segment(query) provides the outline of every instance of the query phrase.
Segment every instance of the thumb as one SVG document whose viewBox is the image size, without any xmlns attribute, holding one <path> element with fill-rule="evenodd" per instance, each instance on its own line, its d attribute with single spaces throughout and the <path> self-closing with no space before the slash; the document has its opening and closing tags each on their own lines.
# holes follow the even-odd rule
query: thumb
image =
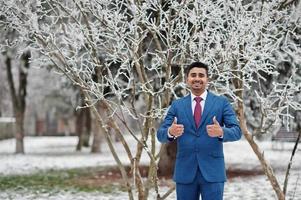
<svg viewBox="0 0 301 200">
<path fill-rule="evenodd" d="M 219 122 L 217 121 L 215 115 L 213 118 L 213 122 L 215 125 L 219 125 Z"/>
<path fill-rule="evenodd" d="M 173 121 L 173 124 L 177 124 L 177 118 L 175 117 Z"/>
</svg>

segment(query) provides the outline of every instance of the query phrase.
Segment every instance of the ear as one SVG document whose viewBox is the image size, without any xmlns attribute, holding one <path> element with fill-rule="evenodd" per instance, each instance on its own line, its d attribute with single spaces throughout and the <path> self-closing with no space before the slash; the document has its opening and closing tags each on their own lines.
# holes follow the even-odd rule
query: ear
<svg viewBox="0 0 301 200">
<path fill-rule="evenodd" d="M 209 78 L 207 80 L 207 87 L 205 88 L 209 89 L 213 89 L 213 88 L 212 85 L 213 87 L 211 80 L 213 79 Z"/>
<path fill-rule="evenodd" d="M 184 78 L 186 85 L 188 82 L 188 75 L 184 74 Z"/>
</svg>

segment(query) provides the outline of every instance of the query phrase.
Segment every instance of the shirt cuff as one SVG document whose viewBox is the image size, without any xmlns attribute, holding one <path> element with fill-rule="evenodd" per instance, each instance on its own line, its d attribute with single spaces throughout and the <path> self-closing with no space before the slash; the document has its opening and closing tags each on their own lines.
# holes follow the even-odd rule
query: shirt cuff
<svg viewBox="0 0 301 200">
<path fill-rule="evenodd" d="M 223 141 L 224 135 L 220 135 L 222 136 L 218 136 L 218 140 L 221 141 Z"/>
</svg>

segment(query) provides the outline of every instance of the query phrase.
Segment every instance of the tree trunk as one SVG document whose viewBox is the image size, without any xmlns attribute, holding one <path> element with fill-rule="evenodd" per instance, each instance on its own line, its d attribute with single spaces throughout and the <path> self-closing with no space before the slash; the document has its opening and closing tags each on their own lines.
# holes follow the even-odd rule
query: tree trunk
<svg viewBox="0 0 301 200">
<path fill-rule="evenodd" d="M 84 147 L 88 147 L 91 145 L 89 144 L 91 129 L 91 113 L 89 108 L 84 108 L 84 124 L 83 139 L 82 137 L 83 141 L 83 145 Z"/>
<path fill-rule="evenodd" d="M 76 112 L 75 117 L 76 115 L 76 132 L 78 136 L 78 143 L 76 149 L 78 151 L 82 150 L 82 146 L 87 147 L 91 146 L 89 144 L 91 129 L 91 113 L 90 108 L 86 107 L 84 107 L 85 105 L 84 96 L 81 90 L 81 102 L 82 100 L 81 106 L 84 108 L 82 108 L 77 111 Z"/>
<path fill-rule="evenodd" d="M 22 63 L 20 64 L 23 66 L 19 66 L 19 84 L 18 92 L 16 92 L 15 85 L 13 79 L 12 68 L 11 63 L 11 59 L 7 54 L 6 56 L 5 65 L 6 63 L 8 82 L 12 99 L 13 108 L 15 117 L 16 117 L 16 125 L 17 127 L 15 135 L 16 143 L 16 153 L 24 153 L 24 145 L 23 141 L 24 135 L 24 119 L 26 106 L 27 84 L 27 78 L 29 66 L 30 53 L 24 53 L 21 58 Z"/>
<path fill-rule="evenodd" d="M 96 153 L 101 152 L 101 146 L 102 138 L 103 132 L 102 134 L 102 129 L 100 129 L 99 125 L 96 125 L 100 123 L 99 122 L 96 118 L 94 122 L 96 124 L 95 129 L 92 145 L 91 149 L 91 153 Z"/>
<path fill-rule="evenodd" d="M 169 143 L 162 145 L 160 155 L 160 159 L 158 165 L 158 175 L 160 176 L 164 176 L 171 177 L 174 171 L 174 166 L 176 158 L 177 144 L 176 142 L 172 142 L 170 143 Z"/>
<path fill-rule="evenodd" d="M 262 151 L 254 140 L 252 135 L 248 130 L 244 111 L 243 96 L 244 88 L 243 75 L 241 71 L 238 67 L 238 62 L 234 59 L 232 69 L 236 69 L 235 73 L 238 78 L 235 78 L 232 80 L 234 85 L 236 89 L 235 93 L 241 100 L 238 101 L 237 106 L 237 112 L 242 132 L 259 160 L 263 170 L 265 174 L 268 178 L 278 198 L 278 200 L 285 200 L 285 196 L 280 186 L 271 166 L 265 159 L 264 154 L 264 152 Z"/>
<path fill-rule="evenodd" d="M 79 151 L 82 149 L 82 146 L 87 147 L 91 146 L 89 144 L 91 128 L 91 118 L 90 109 L 88 108 L 83 108 L 76 112 L 76 132 L 78 136 L 78 142 L 76 150 Z"/>
<path fill-rule="evenodd" d="M 252 136 L 249 132 L 246 125 L 246 121 L 244 115 L 244 109 L 243 104 L 244 103 L 240 102 L 238 104 L 239 111 L 238 109 L 238 115 L 240 122 L 240 126 L 244 135 L 260 162 L 262 167 L 265 174 L 268 178 L 278 198 L 278 200 L 285 200 L 285 196 L 280 186 L 274 173 L 272 168 L 269 163 L 265 160 L 264 153 L 259 147 L 254 140 Z"/>
<path fill-rule="evenodd" d="M 104 134 L 103 131 L 98 124 L 100 124 L 96 116 L 93 123 L 96 124 L 94 134 L 91 150 L 92 154 L 93 153 L 101 152 L 101 146 L 102 138 Z M 101 101 L 97 103 L 98 114 L 99 113 L 104 113 L 106 112 L 106 108 L 103 106 L 102 105 Z"/>
<path fill-rule="evenodd" d="M 296 140 L 295 143 L 294 147 L 292 151 L 289 163 L 287 168 L 285 177 L 284 181 L 283 192 L 285 196 L 287 191 L 287 186 L 290 173 L 291 168 L 293 161 L 293 159 L 298 148 L 298 145 L 301 138 L 301 128 L 298 123 L 297 129 L 298 131 L 299 132 Z"/>
<path fill-rule="evenodd" d="M 16 113 L 15 112 L 16 120 L 16 133 L 15 131 L 16 147 L 15 152 L 18 153 L 24 153 L 24 125 L 23 127 L 24 121 L 24 113 L 20 112 Z"/>
<path fill-rule="evenodd" d="M 92 121 L 96 125 L 95 127 L 93 140 L 91 148 L 91 153 L 96 153 L 101 152 L 101 147 L 102 135 L 101 130 L 97 124 L 99 123 L 95 117 L 92 119 L 90 107 L 84 107 L 85 105 L 86 106 L 84 99 L 85 98 L 82 91 L 81 92 L 81 99 L 82 101 L 81 106 L 85 108 L 83 108 L 79 109 L 76 113 L 76 132 L 78 136 L 78 143 L 76 149 L 77 151 L 81 151 L 81 150 L 83 146 L 88 147 L 89 147 L 90 136 L 92 125 Z M 102 109 L 99 103 L 97 105 L 99 110 Z"/>
<path fill-rule="evenodd" d="M 81 109 L 75 112 L 77 113 L 75 113 L 76 119 L 76 125 L 75 130 L 78 137 L 78 142 L 76 148 L 77 151 L 81 151 L 83 142 L 83 130 L 82 132 L 83 128 L 83 116 L 82 109 Z"/>
</svg>

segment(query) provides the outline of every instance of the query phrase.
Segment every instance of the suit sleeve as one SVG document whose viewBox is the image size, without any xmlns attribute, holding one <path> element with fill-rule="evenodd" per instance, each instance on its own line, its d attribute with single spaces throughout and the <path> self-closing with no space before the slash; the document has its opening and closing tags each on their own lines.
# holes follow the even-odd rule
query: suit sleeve
<svg viewBox="0 0 301 200">
<path fill-rule="evenodd" d="M 166 143 L 174 140 L 173 139 L 173 138 L 168 137 L 168 130 L 171 125 L 172 125 L 173 121 L 176 116 L 176 112 L 175 108 L 174 103 L 172 103 L 168 110 L 168 111 L 164 119 L 164 120 L 160 126 L 157 132 L 157 139 L 162 143 Z"/>
<path fill-rule="evenodd" d="M 242 133 L 235 113 L 232 107 L 229 102 L 225 99 L 224 101 L 223 114 L 223 125 L 225 125 L 221 128 L 223 128 L 224 135 L 223 133 L 223 138 L 219 138 L 224 142 L 240 140 Z"/>
</svg>

